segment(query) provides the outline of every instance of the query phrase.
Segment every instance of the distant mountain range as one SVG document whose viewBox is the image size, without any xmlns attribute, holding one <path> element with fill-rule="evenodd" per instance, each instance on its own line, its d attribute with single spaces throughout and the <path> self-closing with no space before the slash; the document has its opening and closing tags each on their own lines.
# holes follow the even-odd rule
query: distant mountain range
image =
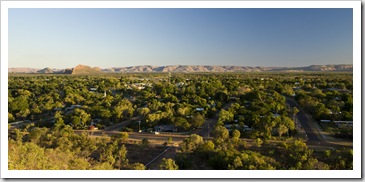
<svg viewBox="0 0 365 182">
<path fill-rule="evenodd" d="M 181 65 L 159 66 L 152 66 L 148 65 L 142 66 L 120 67 L 115 67 L 111 68 L 103 69 L 96 67 L 92 67 L 84 65 L 79 65 L 73 68 L 61 69 L 43 68 L 45 69 L 27 68 L 8 68 L 8 73 L 30 73 L 53 74 L 88 74 L 111 73 L 136 73 L 149 72 L 147 73 L 156 72 L 182 72 L 186 73 L 201 72 L 302 72 L 311 71 L 342 72 L 353 72 L 353 64 L 338 64 L 336 65 L 313 65 L 305 67 L 260 67 L 238 66 L 211 66 L 189 65 Z"/>
</svg>

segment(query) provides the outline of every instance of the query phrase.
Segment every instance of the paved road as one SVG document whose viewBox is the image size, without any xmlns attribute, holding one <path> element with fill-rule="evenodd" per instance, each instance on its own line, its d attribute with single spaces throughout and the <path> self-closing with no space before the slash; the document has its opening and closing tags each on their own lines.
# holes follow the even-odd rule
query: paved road
<svg viewBox="0 0 365 182">
<path fill-rule="evenodd" d="M 135 117 L 131 118 L 120 123 L 116 124 L 112 126 L 107 127 L 102 131 L 119 131 L 124 127 L 128 126 L 132 121 L 137 121 L 141 119 L 140 117 Z"/>
<path fill-rule="evenodd" d="M 186 138 L 190 136 L 188 135 L 183 135 L 163 134 L 159 134 L 157 135 L 153 133 L 146 133 L 130 132 L 126 132 L 129 136 L 128 138 L 131 140 L 139 140 L 139 141 L 145 138 L 151 141 L 153 140 L 156 141 L 163 143 L 168 141 L 168 138 L 171 137 L 173 142 L 177 142 L 177 143 L 181 142 Z M 75 133 L 80 134 L 84 132 L 86 132 L 91 136 L 98 136 L 107 135 L 111 136 L 120 133 L 120 131 L 112 131 L 94 130 L 95 131 L 87 130 L 74 130 Z"/>
<path fill-rule="evenodd" d="M 210 134 L 215 123 L 216 123 L 217 119 L 213 118 L 214 119 L 210 119 L 206 120 L 204 124 L 201 129 L 197 129 L 192 132 L 192 134 L 197 134 L 203 137 L 210 137 Z"/>
<path fill-rule="evenodd" d="M 215 113 L 214 117 L 207 120 L 206 121 L 203 126 L 202 129 L 197 130 L 192 133 L 194 133 L 199 135 L 205 138 L 207 137 L 211 137 L 210 134 L 213 129 L 215 125 L 218 121 L 219 117 L 219 114 L 220 110 L 219 110 Z M 231 105 L 234 102 L 229 102 L 222 108 L 227 110 Z"/>
<path fill-rule="evenodd" d="M 286 97 L 286 101 L 290 106 L 291 107 L 296 107 L 300 110 L 297 114 L 297 117 L 301 124 L 307 135 L 308 141 L 307 139 L 306 144 L 309 146 L 320 147 L 324 146 L 331 147 L 337 147 L 341 145 L 345 146 L 349 146 L 347 142 L 332 142 L 320 136 L 321 132 L 319 128 L 317 127 L 316 127 L 315 123 L 309 123 L 314 121 L 311 121 L 306 114 L 300 107 L 296 101 L 294 99 Z"/>
<path fill-rule="evenodd" d="M 310 127 L 310 126 L 308 122 L 310 122 L 310 120 L 306 115 L 301 109 L 297 103 L 292 99 L 288 98 L 286 98 L 286 102 L 291 106 L 289 107 L 295 107 L 299 109 L 299 111 L 296 115 L 307 135 L 308 141 L 309 142 L 319 142 L 321 141 L 318 137 L 314 129 Z"/>
</svg>

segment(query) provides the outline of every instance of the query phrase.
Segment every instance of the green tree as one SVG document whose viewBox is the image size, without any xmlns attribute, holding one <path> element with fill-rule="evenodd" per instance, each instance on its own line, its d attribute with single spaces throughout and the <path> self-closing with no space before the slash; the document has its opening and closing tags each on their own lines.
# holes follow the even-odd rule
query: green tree
<svg viewBox="0 0 365 182">
<path fill-rule="evenodd" d="M 280 124 L 278 128 L 278 133 L 280 138 L 283 134 L 284 134 L 288 132 L 288 128 L 286 126 L 282 124 Z"/>
<path fill-rule="evenodd" d="M 237 143 L 239 139 L 241 134 L 240 134 L 239 130 L 235 130 L 237 129 L 233 130 L 232 135 L 232 141 L 235 143 Z"/>
<path fill-rule="evenodd" d="M 124 166 L 127 166 L 128 164 L 127 154 L 127 150 L 125 146 L 126 145 L 121 145 L 123 146 L 119 147 L 116 153 L 115 160 L 115 166 L 119 169 L 120 169 Z"/>
<path fill-rule="evenodd" d="M 167 140 L 168 144 L 171 144 L 173 140 L 172 137 L 168 137 L 168 142 Z"/>
<path fill-rule="evenodd" d="M 209 157 L 213 155 L 214 155 L 215 149 L 215 145 L 212 141 L 208 140 L 209 141 L 206 141 L 201 145 L 198 146 L 194 152 L 195 153 L 199 156 L 204 160 L 209 160 Z"/>
<path fill-rule="evenodd" d="M 146 169 L 145 165 L 144 165 L 140 163 L 133 163 L 135 164 L 131 164 L 129 167 L 129 169 L 134 170 L 145 170 Z"/>
<path fill-rule="evenodd" d="M 193 151 L 202 144 L 203 144 L 203 138 L 200 136 L 196 134 L 193 134 L 191 135 L 187 138 L 180 144 L 180 147 L 183 152 L 191 152 Z"/>
<path fill-rule="evenodd" d="M 229 132 L 225 127 L 221 126 L 216 126 L 213 131 L 213 135 L 215 139 L 220 141 L 221 142 L 222 142 L 228 139 L 229 137 Z"/>
<path fill-rule="evenodd" d="M 129 134 L 125 132 L 121 132 L 120 135 L 120 139 L 123 141 L 121 142 L 125 142 L 124 143 L 128 141 L 129 135 Z"/>
<path fill-rule="evenodd" d="M 30 114 L 29 105 L 29 101 L 27 97 L 28 96 L 22 95 L 19 96 L 14 98 L 9 104 L 9 111 L 12 113 L 16 113 L 14 114 L 18 117 L 26 117 Z"/>
<path fill-rule="evenodd" d="M 119 102 L 114 106 L 113 113 L 116 119 L 121 120 L 126 119 L 133 116 L 134 111 L 133 104 L 129 101 L 125 99 L 123 99 L 123 100 Z"/>
<path fill-rule="evenodd" d="M 230 112 L 224 109 L 222 109 L 219 113 L 218 123 L 221 125 L 225 124 L 223 123 L 225 122 L 229 122 L 233 121 L 234 116 L 233 113 Z"/>
<path fill-rule="evenodd" d="M 161 164 L 159 166 L 160 169 L 163 170 L 178 170 L 178 166 L 173 159 L 167 158 L 169 159 L 163 158 Z"/>
<path fill-rule="evenodd" d="M 199 114 L 198 114 L 196 115 L 195 115 L 192 117 L 191 124 L 194 128 L 198 128 L 202 126 L 203 126 L 205 118 L 204 120 L 204 116 L 203 116 Z"/>
<path fill-rule="evenodd" d="M 16 121 L 15 120 L 14 116 L 10 113 L 8 113 L 8 119 L 9 123 L 12 122 Z"/>
<path fill-rule="evenodd" d="M 299 111 L 300 111 L 297 107 L 293 107 L 292 109 L 292 113 L 294 117 Z"/>
<path fill-rule="evenodd" d="M 184 118 L 180 117 L 176 117 L 174 120 L 174 125 L 179 128 L 184 130 L 188 130 L 191 126 L 189 122 Z"/>
<path fill-rule="evenodd" d="M 212 141 L 208 140 L 209 141 L 205 141 L 203 145 L 201 145 L 200 150 L 206 152 L 213 152 L 215 147 L 214 143 Z"/>
<path fill-rule="evenodd" d="M 106 162 L 102 162 L 104 163 L 98 163 L 94 165 L 92 169 L 95 170 L 112 170 L 114 169 L 112 165 Z"/>
<path fill-rule="evenodd" d="M 62 130 L 65 126 L 65 125 L 64 121 L 60 112 L 56 112 L 55 115 L 54 120 L 55 118 L 54 131 L 58 131 Z"/>
<path fill-rule="evenodd" d="M 127 132 L 119 132 L 121 133 L 115 134 L 111 137 L 115 140 L 119 141 L 123 143 L 126 143 L 128 141 L 129 135 Z"/>
<path fill-rule="evenodd" d="M 294 130 L 295 126 L 295 124 L 293 120 L 286 116 L 280 116 L 281 118 L 281 123 L 287 127 L 288 129 L 293 130 Z"/>
<path fill-rule="evenodd" d="M 73 113 L 71 119 L 72 119 L 72 123 L 76 129 L 85 129 L 86 127 L 89 123 L 91 119 L 91 115 L 86 112 L 86 111 L 82 109 L 76 108 Z"/>
<path fill-rule="evenodd" d="M 263 142 L 261 139 L 262 138 L 256 138 L 254 141 L 255 146 L 257 147 L 261 147 L 261 146 Z"/>
<path fill-rule="evenodd" d="M 148 114 L 150 113 L 150 109 L 146 107 L 142 107 L 144 108 L 139 108 L 138 111 L 139 115 L 143 116 L 144 119 L 147 115 Z"/>
<path fill-rule="evenodd" d="M 42 142 L 42 138 L 44 138 L 48 131 L 48 129 L 46 128 L 39 128 L 37 127 L 33 129 L 29 132 L 29 140 L 34 143 L 40 145 Z"/>
<path fill-rule="evenodd" d="M 233 162 L 233 165 L 234 169 L 240 168 L 243 167 L 242 161 L 240 157 L 238 156 L 236 156 Z"/>
<path fill-rule="evenodd" d="M 22 133 L 18 128 L 15 128 L 13 131 L 14 135 L 12 136 L 14 136 L 14 140 L 17 142 L 21 143 L 23 139 L 24 135 L 23 131 Z"/>
<path fill-rule="evenodd" d="M 177 110 L 177 114 L 181 116 L 186 116 L 189 112 L 191 110 L 190 107 L 186 106 L 182 106 L 184 107 L 179 107 Z"/>
</svg>

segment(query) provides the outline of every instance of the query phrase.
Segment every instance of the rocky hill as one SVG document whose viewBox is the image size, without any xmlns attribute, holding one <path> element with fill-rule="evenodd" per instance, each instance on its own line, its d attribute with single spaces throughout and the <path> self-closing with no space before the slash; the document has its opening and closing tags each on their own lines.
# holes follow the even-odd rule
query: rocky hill
<svg viewBox="0 0 365 182">
<path fill-rule="evenodd" d="M 68 74 L 68 73 L 76 75 L 81 74 L 95 74 L 102 73 L 101 69 L 97 67 L 92 67 L 84 65 L 77 65 L 77 66 L 73 68 L 70 70 L 65 71 L 64 73 Z"/>
<path fill-rule="evenodd" d="M 194 72 L 301 72 L 312 71 L 341 72 L 353 72 L 353 64 L 340 64 L 338 65 L 313 65 L 305 67 L 260 67 L 238 66 L 223 66 L 185 65 L 156 66 L 146 65 L 142 66 L 120 67 L 116 67 L 104 69 L 101 69 L 97 67 L 92 67 L 83 65 L 79 65 L 73 68 L 59 70 L 48 68 L 41 69 L 23 68 L 9 68 L 9 73 L 49 73 L 68 74 L 72 74 L 76 75 L 81 74 L 88 74 L 111 73 L 130 73 L 153 72 L 183 72 L 187 73 Z"/>
<path fill-rule="evenodd" d="M 44 74 L 49 73 L 54 73 L 54 70 L 48 67 L 37 71 L 37 73 L 46 73 Z"/>
</svg>

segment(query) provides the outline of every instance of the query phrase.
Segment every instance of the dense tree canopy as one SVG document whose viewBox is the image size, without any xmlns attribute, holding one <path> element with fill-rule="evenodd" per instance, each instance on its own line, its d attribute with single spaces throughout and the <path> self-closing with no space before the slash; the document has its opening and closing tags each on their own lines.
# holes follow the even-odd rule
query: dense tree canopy
<svg viewBox="0 0 365 182">
<path fill-rule="evenodd" d="M 121 130 L 131 132 L 150 132 L 161 126 L 176 134 L 188 134 L 211 130 L 207 139 L 194 133 L 180 144 L 178 153 L 174 159 L 165 159 L 159 167 L 163 169 L 185 169 L 198 168 L 193 160 L 202 161 L 202 166 L 211 169 L 352 169 L 352 150 L 344 149 L 329 150 L 322 153 L 310 150 L 303 141 L 296 140 L 298 129 L 296 117 L 300 111 L 308 113 L 320 124 L 319 120 L 344 121 L 353 121 L 353 112 L 352 73 L 213 73 L 175 73 L 171 75 L 164 73 L 143 74 L 125 73 L 126 74 L 86 75 L 59 75 L 55 74 L 9 75 L 8 94 L 8 115 L 9 123 L 24 122 L 24 126 L 16 128 L 10 127 L 9 134 L 9 169 L 145 169 L 144 164 L 130 162 L 127 149 L 128 133 L 121 133 L 111 137 L 90 137 L 86 134 L 74 134 L 74 130 L 88 130 L 96 128 L 103 129 L 112 125 L 128 123 Z M 332 123 L 327 125 L 326 131 L 336 137 L 344 139 L 352 139 L 352 127 L 338 127 Z M 153 146 L 146 137 L 139 147 L 145 151 Z M 294 99 L 300 107 L 289 107 L 286 99 Z M 327 159 L 318 158 L 319 155 L 332 157 Z M 271 144 L 270 141 L 279 141 L 279 144 Z"/>
</svg>

